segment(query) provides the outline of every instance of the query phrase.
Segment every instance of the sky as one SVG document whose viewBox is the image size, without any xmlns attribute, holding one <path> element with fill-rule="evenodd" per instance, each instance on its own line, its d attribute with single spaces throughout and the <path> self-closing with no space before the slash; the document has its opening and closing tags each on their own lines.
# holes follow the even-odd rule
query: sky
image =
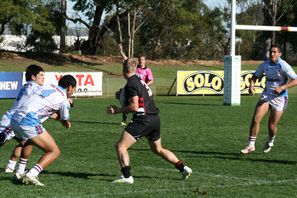
<svg viewBox="0 0 297 198">
<path fill-rule="evenodd" d="M 227 0 L 202 0 L 211 8 L 213 8 L 217 6 L 222 6 L 227 5 Z M 74 4 L 72 1 L 68 0 L 67 1 L 67 12 L 69 16 L 73 16 L 75 14 L 72 9 L 72 8 Z M 73 22 L 67 21 L 68 28 L 69 27 L 77 27 L 82 25 L 71 23 Z"/>
<path fill-rule="evenodd" d="M 227 0 L 204 0 L 205 3 L 211 8 L 213 8 L 217 6 L 223 6 L 227 4 Z"/>
</svg>

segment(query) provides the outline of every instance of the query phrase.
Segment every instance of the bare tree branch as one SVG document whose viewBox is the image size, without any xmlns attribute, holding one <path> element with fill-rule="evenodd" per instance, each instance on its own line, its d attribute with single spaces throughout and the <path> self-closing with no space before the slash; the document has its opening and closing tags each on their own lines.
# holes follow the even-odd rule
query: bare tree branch
<svg viewBox="0 0 297 198">
<path fill-rule="evenodd" d="M 91 28 L 91 26 L 85 21 L 79 17 L 80 18 L 72 18 L 67 15 L 65 11 L 63 14 L 67 20 L 69 20 L 73 22 L 74 23 L 75 23 L 79 22 L 83 24 L 90 30 Z"/>
</svg>

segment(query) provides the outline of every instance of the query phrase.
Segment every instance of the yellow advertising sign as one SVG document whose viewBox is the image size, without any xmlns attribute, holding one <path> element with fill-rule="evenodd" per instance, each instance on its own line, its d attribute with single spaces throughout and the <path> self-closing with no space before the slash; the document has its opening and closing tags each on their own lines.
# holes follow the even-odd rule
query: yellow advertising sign
<svg viewBox="0 0 297 198">
<path fill-rule="evenodd" d="M 222 95 L 224 92 L 224 71 L 177 71 L 177 95 Z M 248 94 L 249 80 L 252 76 L 254 71 L 241 71 L 241 94 Z M 257 80 L 255 86 L 256 93 L 261 93 L 265 87 L 265 77 Z"/>
</svg>

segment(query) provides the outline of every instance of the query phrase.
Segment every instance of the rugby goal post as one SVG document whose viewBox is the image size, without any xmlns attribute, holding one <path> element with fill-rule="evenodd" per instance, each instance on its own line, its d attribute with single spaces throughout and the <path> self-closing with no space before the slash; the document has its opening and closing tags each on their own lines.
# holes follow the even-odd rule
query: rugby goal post
<svg viewBox="0 0 297 198">
<path fill-rule="evenodd" d="M 240 92 L 241 78 L 241 55 L 235 55 L 236 35 L 236 30 L 244 30 L 267 31 L 286 31 L 297 32 L 297 27 L 289 27 L 273 26 L 239 25 L 236 24 L 236 0 L 232 0 L 231 5 L 231 44 L 230 55 L 226 55 L 224 58 L 224 104 L 234 106 L 240 106 L 241 90 Z"/>
</svg>

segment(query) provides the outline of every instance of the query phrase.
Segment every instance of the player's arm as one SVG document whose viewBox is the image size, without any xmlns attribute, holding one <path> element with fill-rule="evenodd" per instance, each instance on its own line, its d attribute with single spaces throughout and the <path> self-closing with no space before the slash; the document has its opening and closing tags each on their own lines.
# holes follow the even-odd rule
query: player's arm
<svg viewBox="0 0 297 198">
<path fill-rule="evenodd" d="M 123 50 L 123 47 L 121 43 L 119 43 L 118 46 L 119 50 L 123 60 L 123 62 L 129 58 L 125 55 L 125 54 Z"/>
<path fill-rule="evenodd" d="M 60 117 L 60 121 L 62 124 L 62 125 L 68 129 L 71 127 L 70 116 L 69 112 L 70 108 L 70 103 L 68 99 L 67 99 L 62 103 L 61 108 L 59 112 Z"/>
<path fill-rule="evenodd" d="M 274 91 L 277 95 L 278 94 L 282 92 L 282 91 L 295 86 L 297 85 L 297 76 L 294 70 L 293 70 L 291 66 L 286 63 L 284 63 L 283 67 L 284 71 L 289 78 L 291 79 L 293 80 L 291 80 L 285 84 L 276 88 Z"/>
<path fill-rule="evenodd" d="M 297 78 L 295 79 L 294 79 L 283 85 L 278 87 L 274 90 L 274 93 L 278 94 L 282 92 L 282 91 L 292 87 L 297 86 Z"/>
<path fill-rule="evenodd" d="M 60 120 L 60 117 L 58 113 L 55 112 L 48 117 L 54 120 Z"/>
<path fill-rule="evenodd" d="M 253 74 L 253 75 L 249 82 L 250 82 L 249 91 L 250 94 L 253 95 L 255 91 L 254 87 L 255 85 L 255 83 L 258 78 L 257 76 Z"/>
<path fill-rule="evenodd" d="M 139 106 L 138 100 L 138 96 L 133 96 L 133 97 L 129 99 L 129 105 L 125 106 L 120 108 L 114 105 L 112 105 L 108 107 L 107 108 L 106 112 L 109 114 L 114 115 L 112 114 L 122 113 L 127 114 L 131 112 L 136 112 Z"/>
<path fill-rule="evenodd" d="M 153 85 L 154 79 L 152 72 L 150 68 L 147 68 L 147 72 L 148 76 L 147 75 L 148 80 L 146 84 L 147 84 L 149 87 L 152 83 Z"/>
</svg>

